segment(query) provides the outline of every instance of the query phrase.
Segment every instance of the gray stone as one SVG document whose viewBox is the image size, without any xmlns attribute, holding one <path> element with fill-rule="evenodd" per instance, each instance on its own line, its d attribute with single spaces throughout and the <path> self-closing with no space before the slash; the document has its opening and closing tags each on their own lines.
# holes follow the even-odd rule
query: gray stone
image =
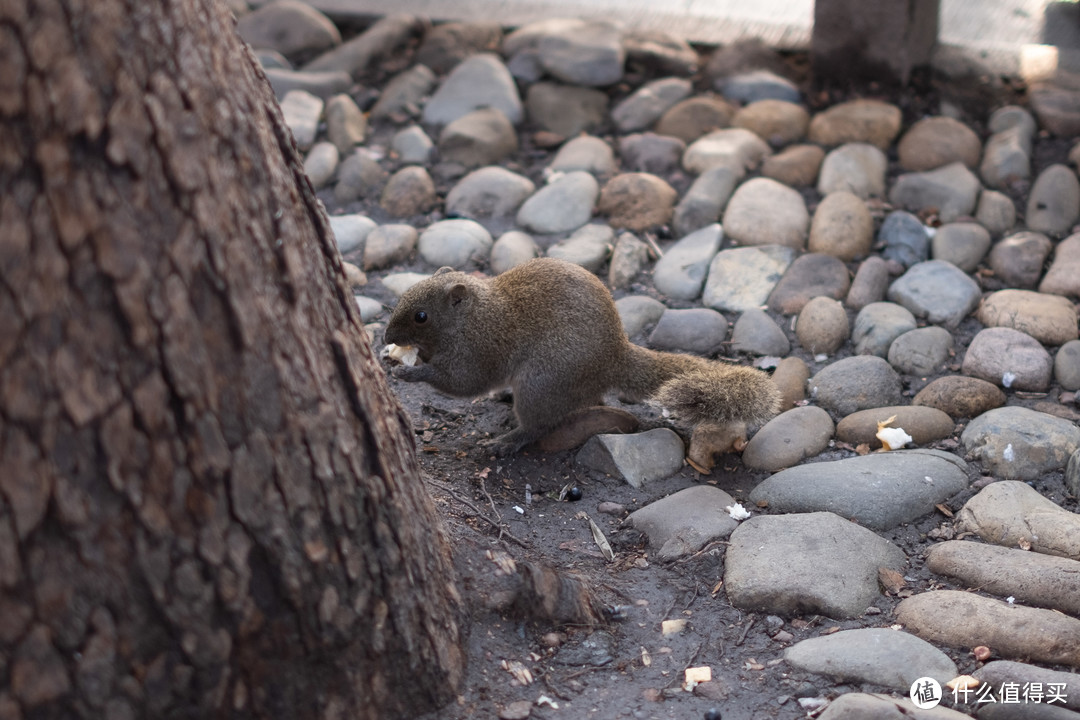
<svg viewBox="0 0 1080 720">
<path fill-rule="evenodd" d="M 765 480 L 752 490 L 748 498 L 751 503 L 767 502 L 772 511 L 784 513 L 799 513 L 819 511 L 834 512 L 873 530 L 885 531 L 933 512 L 935 506 L 965 489 L 968 484 L 966 463 L 953 454 L 935 450 L 911 449 L 857 456 L 834 461 L 805 464 L 780 471 Z"/>
<path fill-rule="evenodd" d="M 274 50 L 253 48 L 257 60 L 260 66 L 265 70 L 275 70 L 280 69 L 293 71 L 293 64 L 281 54 Z"/>
<path fill-rule="evenodd" d="M 889 199 L 893 204 L 915 212 L 935 209 L 942 222 L 952 222 L 961 217 L 973 215 L 981 186 L 979 180 L 963 163 L 956 162 L 934 170 L 918 173 L 908 173 L 897 178 L 889 194 Z"/>
<path fill-rule="evenodd" d="M 888 687 L 905 695 L 915 681 L 922 677 L 931 677 L 943 686 L 959 674 L 956 665 L 949 657 L 932 645 L 909 633 L 887 628 L 859 628 L 806 639 L 786 649 L 784 655 L 785 662 L 805 671 L 830 677 L 843 682 L 866 683 Z"/>
<path fill-rule="evenodd" d="M 869 354 L 884 358 L 888 357 L 891 345 L 898 337 L 915 329 L 917 325 L 915 317 L 905 308 L 892 302 L 879 302 L 866 305 L 855 318 L 852 340 L 855 345 L 855 352 L 860 355 Z"/>
<path fill-rule="evenodd" d="M 980 196 L 975 215 L 977 221 L 995 238 L 999 237 L 1012 230 L 1016 222 L 1016 210 L 1012 200 L 1006 194 L 993 190 L 984 189 Z"/>
<path fill-rule="evenodd" d="M 514 126 L 523 119 L 522 104 L 512 77 L 500 58 L 494 54 L 482 53 L 468 58 L 455 67 L 428 101 L 423 110 L 423 122 L 429 125 L 444 126 L 478 109 L 486 107 L 499 110 Z"/>
<path fill-rule="evenodd" d="M 396 296 L 399 298 L 410 288 L 414 285 L 432 276 L 428 274 L 409 272 L 388 274 L 382 278 L 382 284 Z"/>
<path fill-rule="evenodd" d="M 750 103 L 767 99 L 780 100 L 795 103 L 801 101 L 801 94 L 793 82 L 766 69 L 758 69 L 731 75 L 716 82 L 717 88 L 725 98 L 735 102 Z"/>
<path fill-rule="evenodd" d="M 1049 83 L 1035 83 L 1028 90 L 1028 101 L 1039 121 L 1039 125 L 1045 130 L 1060 137 L 1073 138 L 1080 134 L 1080 92 L 1063 84 Z"/>
<path fill-rule="evenodd" d="M 912 405 L 922 405 L 939 409 L 954 418 L 971 418 L 976 417 L 987 411 L 1005 404 L 1006 396 L 997 386 L 984 380 L 960 375 L 945 375 L 932 381 L 916 394 L 912 401 Z"/>
<path fill-rule="evenodd" d="M 615 234 L 610 226 L 598 224 L 588 224 L 578 229 L 566 240 L 551 246 L 547 252 L 548 256 L 568 261 L 582 266 L 594 273 L 600 269 L 609 255 L 615 240 Z"/>
<path fill-rule="evenodd" d="M 960 269 L 948 262 L 939 260 L 929 260 L 912 266 L 907 272 L 891 284 L 887 293 L 888 299 L 905 307 L 918 318 L 926 318 L 929 322 L 954 328 L 977 306 L 981 296 L 981 290 L 976 282 Z"/>
<path fill-rule="evenodd" d="M 772 245 L 782 245 L 796 249 L 805 248 L 809 226 L 809 214 L 802 196 L 795 190 L 770 179 L 759 177 L 746 181 L 736 189 L 729 202 L 723 216 L 724 231 L 737 243 L 749 246 Z"/>
<path fill-rule="evenodd" d="M 539 129 L 554 133 L 559 136 L 572 138 L 582 132 L 589 131 L 601 126 L 607 116 L 608 98 L 606 94 L 598 90 L 543 81 L 532 84 L 527 91 L 525 104 L 530 122 Z"/>
<path fill-rule="evenodd" d="M 1071 340 L 1062 345 L 1056 353 L 1054 363 L 1054 379 L 1064 389 L 1070 391 L 1080 390 L 1080 340 Z"/>
<path fill-rule="evenodd" d="M 660 135 L 651 132 L 623 136 L 618 140 L 620 154 L 625 170 L 666 175 L 679 171 L 680 160 L 686 149 L 686 144 L 678 138 Z"/>
<path fill-rule="evenodd" d="M 949 358 L 954 345 L 952 334 L 943 328 L 931 326 L 911 330 L 900 335 L 890 344 L 887 358 L 890 364 L 900 373 L 920 377 L 925 377 L 940 372 Z"/>
<path fill-rule="evenodd" d="M 1060 242 L 1054 250 L 1054 255 L 1052 263 L 1038 286 L 1040 292 L 1071 296 L 1080 296 L 1080 233 L 1071 236 Z"/>
<path fill-rule="evenodd" d="M 991 245 L 991 232 L 980 224 L 969 222 L 957 222 L 947 224 L 937 229 L 931 241 L 931 256 L 935 259 L 950 262 L 965 272 L 974 272 L 985 257 Z"/>
<path fill-rule="evenodd" d="M 820 407 L 802 406 L 785 411 L 770 420 L 750 439 L 743 451 L 743 464 L 750 469 L 776 472 L 796 465 L 809 457 L 813 457 L 825 450 L 832 439 L 835 427 L 830 415 Z"/>
<path fill-rule="evenodd" d="M 500 274 L 506 271 L 540 255 L 540 251 L 532 237 L 525 233 L 518 231 L 510 231 L 499 237 L 493 245 L 490 257 L 490 264 L 493 272 Z"/>
<path fill-rule="evenodd" d="M 741 312 L 762 307 L 767 301 L 775 286 L 798 254 L 793 248 L 775 245 L 722 250 L 715 255 L 710 265 L 702 300 L 703 305 L 722 311 Z"/>
<path fill-rule="evenodd" d="M 614 290 L 628 288 L 634 279 L 644 268 L 648 263 L 650 251 L 649 245 L 628 232 L 624 232 L 617 237 L 611 257 L 608 277 L 609 287 Z"/>
<path fill-rule="evenodd" d="M 382 91 L 371 111 L 370 116 L 373 120 L 377 120 L 400 114 L 414 116 L 419 114 L 422 101 L 436 85 L 436 76 L 429 68 L 421 64 L 417 64 L 391 78 Z"/>
<path fill-rule="evenodd" d="M 864 200 L 885 195 L 886 183 L 887 158 L 882 150 L 875 146 L 867 143 L 847 143 L 828 152 L 823 159 L 818 177 L 817 190 L 824 195 L 840 191 L 849 192 Z"/>
<path fill-rule="evenodd" d="M 365 271 L 384 268 L 407 260 L 415 249 L 419 233 L 413 226 L 405 224 L 384 224 L 374 229 L 368 234 L 365 245 L 363 267 Z"/>
<path fill-rule="evenodd" d="M 353 296 L 360 314 L 362 322 L 367 323 L 372 321 L 384 312 L 384 307 L 380 301 L 366 296 Z"/>
<path fill-rule="evenodd" d="M 931 407 L 911 405 L 900 405 L 863 410 L 844 417 L 837 425 L 836 435 L 839 440 L 854 446 L 865 444 L 873 450 L 886 445 L 878 435 L 882 426 L 902 430 L 911 438 L 901 443 L 902 438 L 885 439 L 892 451 L 908 445 L 926 445 L 950 436 L 955 428 L 954 423 L 946 412 Z"/>
<path fill-rule="evenodd" d="M 316 138 L 319 121 L 322 115 L 323 107 L 323 100 L 303 90 L 290 90 L 280 102 L 280 107 L 285 123 L 292 132 L 298 148 L 302 151 L 306 151 L 312 147 Z"/>
<path fill-rule="evenodd" d="M 1080 181 L 1073 170 L 1063 164 L 1056 164 L 1048 167 L 1040 173 L 1031 189 L 1028 199 L 1025 221 L 1031 230 L 1057 237 L 1067 234 L 1080 216 Z"/>
<path fill-rule="evenodd" d="M 333 143 L 340 153 L 346 154 L 355 146 L 363 143 L 367 132 L 367 120 L 356 104 L 348 94 L 339 94 L 332 97 L 326 102 L 325 111 L 327 138 Z"/>
<path fill-rule="evenodd" d="M 304 171 L 310 180 L 314 189 L 318 190 L 326 186 L 333 177 L 337 169 L 340 158 L 337 148 L 330 142 L 319 142 L 312 146 L 304 161 Z"/>
<path fill-rule="evenodd" d="M 839 360 L 825 367 L 812 377 L 809 384 L 811 397 L 821 406 L 840 417 L 865 409 L 900 404 L 901 398 L 901 380 L 885 359 L 875 356 L 854 356 Z"/>
<path fill-rule="evenodd" d="M 734 325 L 731 338 L 731 349 L 737 352 L 766 356 L 786 356 L 790 350 L 790 343 L 785 333 L 764 310 L 753 308 L 743 312 Z"/>
<path fill-rule="evenodd" d="M 433 223 L 420 234 L 418 241 L 418 252 L 425 262 L 436 267 L 450 266 L 456 268 L 462 268 L 471 261 L 485 258 L 489 255 L 493 242 L 492 237 L 484 227 L 475 221 L 464 219 L 451 219 Z"/>
<path fill-rule="evenodd" d="M 1062 296 L 1017 289 L 1007 289 L 992 293 L 984 298 L 977 311 L 976 318 L 986 327 L 1009 327 L 1027 334 L 1045 345 L 1058 346 L 1078 338 L 1078 316 L 1076 306 L 1070 301 Z"/>
<path fill-rule="evenodd" d="M 756 168 L 764 158 L 771 154 L 768 144 L 751 131 L 740 128 L 714 130 L 691 143 L 684 154 L 682 164 L 686 171 L 695 174 L 700 174 L 714 167 L 722 165 L 730 167 L 737 172 L 743 172 Z"/>
<path fill-rule="evenodd" d="M 878 571 L 880 567 L 902 568 L 907 560 L 900 549 L 868 530 L 831 513 L 755 516 L 742 523 L 731 535 L 725 562 L 724 587 L 733 606 L 746 610 L 791 615 L 821 614 L 838 619 L 860 616 L 878 597 Z"/>
<path fill-rule="evenodd" d="M 553 32 L 548 32 L 539 37 L 536 47 L 540 66 L 552 76 L 568 84 L 592 87 L 606 87 L 622 79 L 625 54 L 622 44 L 622 30 L 614 24 L 602 21 L 569 21 L 562 27 Z M 509 50 L 504 43 L 504 53 Z"/>
<path fill-rule="evenodd" d="M 454 215 L 475 220 L 483 224 L 487 221 L 492 221 L 495 225 L 498 221 L 512 220 L 523 202 L 536 191 L 535 185 L 528 178 L 498 166 L 490 166 L 478 169 L 470 173 L 460 180 L 446 195 L 446 211 L 448 215 Z"/>
<path fill-rule="evenodd" d="M 576 462 L 592 470 L 623 479 L 632 486 L 640 489 L 648 482 L 665 478 L 681 469 L 684 459 L 684 443 L 672 429 L 658 428 L 642 433 L 623 435 L 597 435 L 590 439 L 576 456 Z"/>
<path fill-rule="evenodd" d="M 894 211 L 887 216 L 882 224 L 878 234 L 878 243 L 885 245 L 882 255 L 884 259 L 897 261 L 906 269 L 928 259 L 931 244 L 927 229 L 917 217 L 905 211 Z"/>
<path fill-rule="evenodd" d="M 332 21 L 313 7 L 297 0 L 276 0 L 240 17 L 237 21 L 236 32 L 255 49 L 272 49 L 288 57 L 309 55 L 327 50 L 341 44 L 341 35 Z"/>
<path fill-rule="evenodd" d="M 848 693 L 837 697 L 819 717 L 820 720 L 864 720 L 868 718 L 875 720 L 966 720 L 969 715 L 940 705 L 934 708 L 921 710 L 907 697 L 898 698 L 882 694 Z"/>
<path fill-rule="evenodd" d="M 973 532 L 987 542 L 1008 547 L 1016 547 L 1023 543 L 1029 543 L 1033 552 L 1080 560 L 1080 515 L 1066 510 L 1045 497 L 1025 482 L 1008 480 L 990 484 L 968 501 L 958 515 L 958 528 Z"/>
<path fill-rule="evenodd" d="M 301 91 L 323 100 L 339 93 L 347 91 L 353 83 L 352 78 L 346 72 L 305 72 L 282 68 L 267 68 L 265 73 L 277 98 L 282 99 L 292 91 Z"/>
<path fill-rule="evenodd" d="M 391 141 L 391 149 L 397 156 L 399 161 L 405 164 L 413 164 L 426 165 L 431 161 L 436 145 L 420 126 L 413 125 L 403 129 L 394 134 Z"/>
<path fill-rule="evenodd" d="M 338 179 L 334 192 L 336 200 L 341 203 L 346 203 L 359 198 L 370 198 L 377 194 L 386 178 L 387 174 L 380 165 L 377 157 L 366 148 L 361 147 L 356 149 L 343 159 L 338 169 Z"/>
<path fill-rule="evenodd" d="M 999 241 L 992 246 L 987 263 L 997 279 L 1007 286 L 1015 288 L 1033 288 L 1039 284 L 1045 261 L 1053 249 L 1053 243 L 1044 234 L 1028 231 L 1023 231 L 1011 235 Z"/>
<path fill-rule="evenodd" d="M 966 649 L 981 645 L 993 648 L 996 653 L 1005 658 L 1022 658 L 1040 662 L 1080 667 L 1080 620 L 1049 610 L 1030 608 L 957 590 L 936 590 L 915 595 L 902 601 L 896 608 L 896 618 L 911 632 L 930 642 Z"/>
<path fill-rule="evenodd" d="M 1054 706 L 1080 712 L 1080 677 L 1075 673 L 1051 670 L 1024 663 L 1004 660 L 995 660 L 975 670 L 972 674 L 980 680 L 996 688 L 1000 688 L 1006 683 L 1013 683 L 1021 687 L 1027 685 L 1030 689 L 1036 684 L 1041 684 L 1048 698 L 1051 685 L 1061 688 L 1063 697 L 1060 706 L 1056 700 Z M 1028 703 L 1022 703 L 1017 707 L 1026 712 L 1032 708 Z M 1074 718 L 1063 718 L 1060 720 L 1077 720 Z"/>
<path fill-rule="evenodd" d="M 464 114 L 445 126 L 439 136 L 438 147 L 441 159 L 447 162 L 457 163 L 467 168 L 473 168 L 497 163 L 518 149 L 517 135 L 509 119 L 499 110 L 493 107 L 484 107 Z"/>
<path fill-rule="evenodd" d="M 375 63 L 387 57 L 422 29 L 423 22 L 413 15 L 387 15 L 377 21 L 361 34 L 324 53 L 305 65 L 302 69 L 309 72 L 332 71 L 343 71 L 348 73 L 355 79 L 359 78 Z"/>
<path fill-rule="evenodd" d="M 689 144 L 708 133 L 728 126 L 735 110 L 731 105 L 721 98 L 710 95 L 695 95 L 678 103 L 667 111 L 655 125 L 655 131 L 660 134 L 676 137 Z"/>
<path fill-rule="evenodd" d="M 657 559 L 668 562 L 696 552 L 710 542 L 727 538 L 738 525 L 737 521 L 731 518 L 726 508 L 736 504 L 734 499 L 724 491 L 706 484 L 687 488 L 649 504 L 629 515 L 625 522 L 646 535 Z"/>
<path fill-rule="evenodd" d="M 427 212 L 436 205 L 437 199 L 434 182 L 426 169 L 420 166 L 410 165 L 399 169 L 388 180 L 381 195 L 380 205 L 391 217 L 404 218 Z"/>
<path fill-rule="evenodd" d="M 1021 106 L 1013 105 L 1007 105 L 997 109 L 991 114 L 987 124 L 987 129 L 992 133 L 998 133 L 1013 128 L 1017 128 L 1023 137 L 1033 138 L 1038 128 L 1034 117 L 1029 110 Z"/>
<path fill-rule="evenodd" d="M 890 279 L 888 263 L 878 256 L 871 256 L 859 264 L 845 300 L 845 305 L 854 310 L 858 311 L 870 303 L 883 300 L 889 285 Z"/>
<path fill-rule="evenodd" d="M 620 133 L 628 133 L 646 129 L 659 119 L 667 110 L 691 94 L 692 88 L 690 81 L 682 78 L 668 77 L 651 81 L 644 84 L 612 108 L 611 119 Z"/>
<path fill-rule="evenodd" d="M 698 54 L 685 40 L 662 31 L 643 28 L 628 29 L 623 41 L 628 61 L 631 65 L 639 65 L 654 69 L 657 73 L 685 76 L 693 74 L 698 68 Z"/>
<path fill-rule="evenodd" d="M 370 232 L 376 228 L 377 224 L 369 218 L 363 215 L 353 214 L 349 215 L 331 216 L 329 220 L 331 229 L 334 234 L 339 251 L 343 255 L 362 249 L 366 238 Z"/>
<path fill-rule="evenodd" d="M 962 364 L 962 373 L 992 382 L 1003 387 L 1023 391 L 1041 392 L 1047 390 L 1052 376 L 1053 360 L 1041 343 L 1027 334 L 1011 328 L 994 327 L 981 330 L 970 343 Z"/>
<path fill-rule="evenodd" d="M 691 308 L 693 309 L 668 310 L 663 313 L 649 337 L 649 346 L 661 350 L 688 352 L 710 356 L 720 350 L 727 335 L 727 321 L 725 317 L 714 310 L 706 308 Z"/>
<path fill-rule="evenodd" d="M 839 300 L 848 293 L 850 278 L 846 265 L 835 257 L 818 253 L 807 253 L 796 258 L 792 263 L 776 285 L 768 299 L 769 309 L 782 314 L 796 314 L 813 298 L 823 296 Z"/>
<path fill-rule="evenodd" d="M 633 338 L 646 327 L 657 322 L 666 310 L 664 304 L 651 297 L 639 295 L 631 295 L 619 299 L 615 303 L 618 312 L 624 329 L 629 337 Z"/>
<path fill-rule="evenodd" d="M 1052 556 L 1023 550 L 960 540 L 955 540 L 933 545 L 926 553 L 927 566 L 932 572 L 958 579 L 967 587 L 976 587 L 983 591 L 1003 598 L 1012 597 L 1023 604 L 1054 609 L 1073 616 L 1080 615 L 1080 562 L 1066 558 Z"/>
<path fill-rule="evenodd" d="M 517 213 L 517 223 L 527 230 L 542 234 L 553 234 L 572 231 L 587 223 L 592 216 L 593 207 L 599 194 L 599 185 L 593 176 L 586 172 L 577 171 L 567 173 L 557 178 L 527 199 Z"/>
<path fill-rule="evenodd" d="M 597 176 L 605 177 L 615 174 L 619 167 L 614 156 L 614 152 L 609 144 L 597 137 L 583 135 L 572 139 L 562 146 L 553 159 L 550 165 L 551 170 L 559 172 L 585 171 Z"/>
<path fill-rule="evenodd" d="M 814 355 L 826 355 L 834 353 L 847 341 L 851 330 L 846 312 L 842 304 L 835 299 L 823 296 L 817 296 L 809 300 L 799 311 L 796 326 L 796 336 L 800 345 Z"/>
<path fill-rule="evenodd" d="M 736 186 L 743 176 L 743 170 L 720 164 L 700 174 L 683 196 L 675 208 L 673 218 L 673 225 L 677 236 L 688 235 L 694 231 L 718 221 L 724 208 Z"/>
<path fill-rule="evenodd" d="M 992 135 L 986 142 L 980 169 L 980 175 L 984 183 L 990 188 L 1005 189 L 1015 183 L 1027 180 L 1031 174 L 1031 155 L 1032 149 L 1031 138 L 1023 133 L 1019 128 L 1010 128 Z"/>
<path fill-rule="evenodd" d="M 959 439 L 967 454 L 981 461 L 983 467 L 996 477 L 1009 479 L 1034 480 L 1045 474 L 1065 467 L 1071 454 L 1080 446 L 1080 428 L 1068 420 L 1018 406 L 1006 406 L 987 411 L 970 422 Z M 1080 524 L 1080 516 L 1074 516 L 1076 522 Z"/>
<path fill-rule="evenodd" d="M 714 257 L 719 250 L 723 240 L 723 232 L 720 225 L 713 224 L 702 228 L 681 239 L 666 250 L 663 257 L 656 263 L 653 273 L 653 284 L 659 292 L 671 298 L 682 300 L 693 300 L 700 296 L 705 282 L 709 267 Z"/>
</svg>

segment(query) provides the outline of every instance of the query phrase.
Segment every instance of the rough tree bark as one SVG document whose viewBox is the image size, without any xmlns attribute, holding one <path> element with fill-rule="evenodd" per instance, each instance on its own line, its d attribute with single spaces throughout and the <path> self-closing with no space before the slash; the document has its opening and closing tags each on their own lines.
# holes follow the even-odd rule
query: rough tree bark
<svg viewBox="0 0 1080 720">
<path fill-rule="evenodd" d="M 393 399 L 365 339 L 330 231 L 261 71 L 233 33 L 233 19 L 216 0 L 0 0 L 0 718 L 409 717 L 451 699 L 462 677 L 460 603 L 444 539 L 421 484 L 407 421 Z"/>
</svg>

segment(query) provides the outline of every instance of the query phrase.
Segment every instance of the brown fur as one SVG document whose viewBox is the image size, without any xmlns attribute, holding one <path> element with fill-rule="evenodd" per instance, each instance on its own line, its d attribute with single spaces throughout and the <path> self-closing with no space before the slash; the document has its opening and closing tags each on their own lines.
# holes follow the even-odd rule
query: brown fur
<svg viewBox="0 0 1080 720">
<path fill-rule="evenodd" d="M 778 392 L 768 375 L 754 369 L 714 362 L 696 356 L 657 352 L 636 346 L 627 339 L 610 293 L 595 275 L 572 263 L 548 258 L 530 261 L 487 281 L 445 267 L 407 291 L 396 306 L 384 335 L 387 343 L 418 346 L 423 365 L 394 368 L 394 375 L 408 381 L 423 381 L 448 394 L 469 397 L 510 385 L 519 426 L 490 443 L 499 454 L 508 454 L 543 436 L 578 408 L 600 404 L 604 394 L 612 390 L 633 401 L 654 397 L 678 417 L 693 424 L 704 420 L 762 422 L 777 411 Z"/>
</svg>

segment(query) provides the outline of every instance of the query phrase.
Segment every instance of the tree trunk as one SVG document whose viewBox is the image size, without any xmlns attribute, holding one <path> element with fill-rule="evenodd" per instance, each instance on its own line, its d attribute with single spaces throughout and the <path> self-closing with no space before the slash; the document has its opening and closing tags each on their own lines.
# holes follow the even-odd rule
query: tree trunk
<svg viewBox="0 0 1080 720">
<path fill-rule="evenodd" d="M 377 718 L 412 716 L 450 700 L 463 677 L 461 606 L 444 538 L 419 477 L 408 421 L 394 400 L 366 341 L 330 231 L 263 74 L 233 32 L 233 19 L 216 0 L 0 0 L 0 718 Z"/>
</svg>

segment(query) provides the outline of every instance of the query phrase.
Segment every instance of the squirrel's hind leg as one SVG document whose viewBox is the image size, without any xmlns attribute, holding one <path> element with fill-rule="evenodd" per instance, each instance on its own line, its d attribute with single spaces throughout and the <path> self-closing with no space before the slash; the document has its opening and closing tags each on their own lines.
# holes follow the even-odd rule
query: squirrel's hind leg
<svg viewBox="0 0 1080 720">
<path fill-rule="evenodd" d="M 551 432 L 573 412 L 582 408 L 602 404 L 603 389 L 598 382 L 591 383 L 577 382 L 573 388 L 562 385 L 555 387 L 534 377 L 515 382 L 512 387 L 514 396 L 514 411 L 519 423 L 516 428 L 483 444 L 491 448 L 496 455 L 502 456 L 514 453 Z"/>
</svg>

